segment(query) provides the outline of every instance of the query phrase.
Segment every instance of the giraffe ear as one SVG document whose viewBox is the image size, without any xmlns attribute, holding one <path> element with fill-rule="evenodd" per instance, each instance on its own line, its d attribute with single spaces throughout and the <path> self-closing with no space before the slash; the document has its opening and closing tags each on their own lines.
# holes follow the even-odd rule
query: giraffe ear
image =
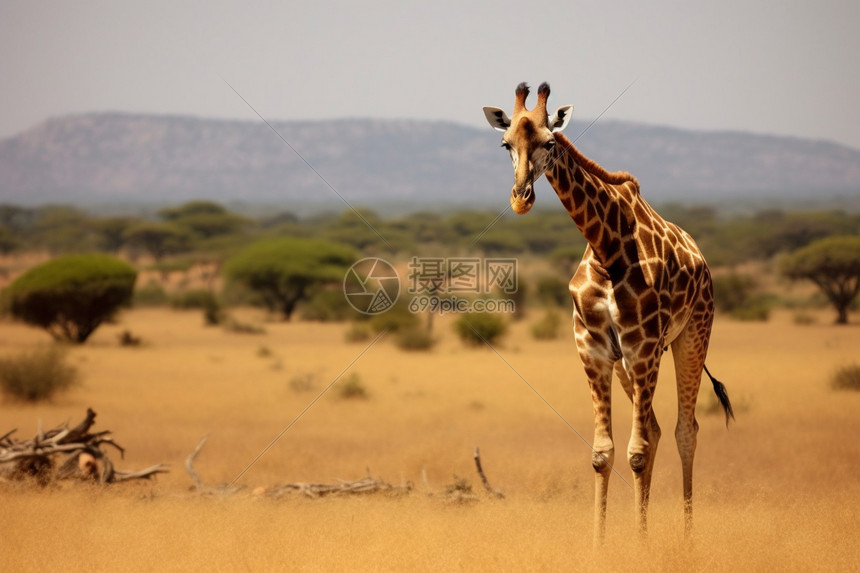
<svg viewBox="0 0 860 573">
<path fill-rule="evenodd" d="M 572 115 L 573 107 L 572 105 L 566 105 L 557 109 L 554 115 L 549 118 L 548 123 L 548 127 L 553 133 L 565 129 L 569 122 Z"/>
<path fill-rule="evenodd" d="M 484 114 L 490 125 L 495 129 L 502 131 L 506 131 L 511 125 L 511 121 L 503 110 L 493 107 L 483 107 Z"/>
</svg>

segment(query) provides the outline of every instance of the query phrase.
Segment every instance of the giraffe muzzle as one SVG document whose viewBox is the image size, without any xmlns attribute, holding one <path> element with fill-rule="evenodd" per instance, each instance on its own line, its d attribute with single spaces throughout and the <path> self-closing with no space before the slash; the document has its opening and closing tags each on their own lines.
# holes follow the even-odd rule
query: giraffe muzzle
<svg viewBox="0 0 860 573">
<path fill-rule="evenodd" d="M 521 215 L 527 213 L 533 205 L 535 201 L 535 196 L 532 184 L 528 184 L 518 191 L 516 186 L 512 189 L 510 201 L 511 206 L 516 213 Z"/>
</svg>

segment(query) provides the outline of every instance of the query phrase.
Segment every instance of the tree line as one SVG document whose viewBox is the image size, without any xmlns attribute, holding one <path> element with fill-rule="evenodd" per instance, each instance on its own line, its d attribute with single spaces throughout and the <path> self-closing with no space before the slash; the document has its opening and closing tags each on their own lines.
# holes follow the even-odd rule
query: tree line
<svg viewBox="0 0 860 573">
<path fill-rule="evenodd" d="M 0 204 L 0 254 L 45 250 L 57 259 L 20 277 L 3 292 L 3 306 L 15 316 L 49 330 L 57 337 L 82 342 L 104 320 L 131 299 L 137 268 L 143 263 L 166 272 L 201 262 L 214 262 L 225 276 L 256 294 L 258 301 L 288 319 L 299 304 L 331 295 L 327 287 L 340 281 L 349 265 L 364 256 L 382 256 L 395 259 L 416 256 L 532 256 L 551 260 L 560 275 L 535 281 L 540 299 L 562 301 L 566 295 L 566 281 L 587 245 L 567 214 L 558 210 L 536 211 L 522 218 L 487 211 L 425 212 L 385 218 L 369 210 L 323 213 L 301 219 L 288 212 L 255 217 L 240 214 L 212 201 L 199 200 L 161 209 L 149 217 L 93 215 L 69 206 L 24 207 Z M 838 322 L 847 322 L 847 310 L 860 289 L 860 214 L 841 211 L 763 211 L 741 216 L 726 216 L 714 208 L 673 205 L 659 208 L 666 218 L 679 224 L 694 236 L 713 267 L 732 267 L 746 262 L 780 260 L 780 270 L 787 278 L 812 280 L 838 312 Z M 717 301 L 743 311 L 749 286 L 743 279 L 717 283 Z M 117 256 L 132 264 L 115 265 Z"/>
</svg>

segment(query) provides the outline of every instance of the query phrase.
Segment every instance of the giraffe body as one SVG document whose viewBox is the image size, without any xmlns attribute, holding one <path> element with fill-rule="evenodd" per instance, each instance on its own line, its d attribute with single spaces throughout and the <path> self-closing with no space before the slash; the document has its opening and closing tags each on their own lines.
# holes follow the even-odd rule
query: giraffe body
<svg viewBox="0 0 860 573">
<path fill-rule="evenodd" d="M 695 408 L 714 315 L 712 283 L 708 266 L 694 240 L 683 229 L 661 218 L 640 194 L 638 180 L 626 172 L 610 173 L 581 154 L 560 131 L 569 122 L 571 106 L 561 107 L 551 119 L 546 112 L 549 85 L 540 86 L 538 105 L 531 111 L 524 109 L 529 88 L 520 84 L 512 120 L 497 108 L 483 108 L 491 126 L 504 131 L 503 144 L 511 153 L 515 176 L 510 205 L 522 215 L 534 204 L 533 181 L 543 173 L 589 245 L 570 283 L 576 344 L 590 385 L 594 412 L 594 435 L 592 463 L 596 473 L 595 538 L 601 541 L 604 536 L 608 480 L 616 462 L 611 420 L 611 382 L 614 371 L 633 406 L 633 424 L 626 457 L 633 473 L 637 525 L 644 534 L 653 464 L 661 434 L 652 406 L 663 350 L 671 345 L 676 371 L 678 398 L 678 418 L 675 435 L 682 462 L 686 530 L 692 525 L 692 469 L 698 425 L 695 418 Z M 712 378 L 718 396 L 729 417 L 731 408 L 723 385 Z"/>
</svg>

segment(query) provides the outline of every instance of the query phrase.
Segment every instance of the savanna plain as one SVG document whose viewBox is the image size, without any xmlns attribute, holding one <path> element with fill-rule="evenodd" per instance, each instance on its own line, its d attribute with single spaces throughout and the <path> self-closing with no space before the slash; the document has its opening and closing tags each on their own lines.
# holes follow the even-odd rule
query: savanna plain
<svg viewBox="0 0 860 573">
<path fill-rule="evenodd" d="M 153 480 L 101 485 L 80 482 L 41 487 L 28 483 L 0 482 L 0 570 L 506 570 L 720 571 L 727 570 L 860 570 L 860 393 L 830 389 L 831 373 L 860 359 L 860 329 L 856 315 L 848 326 L 835 326 L 824 309 L 814 324 L 795 324 L 788 311 L 776 312 L 767 323 L 742 323 L 718 316 L 707 365 L 727 385 L 738 418 L 727 427 L 722 413 L 715 410 L 710 383 L 702 383 L 695 475 L 695 532 L 684 537 L 680 466 L 673 435 L 676 404 L 672 360 L 664 359 L 655 402 L 663 437 L 656 458 L 648 539 L 638 541 L 633 522 L 633 494 L 625 454 L 630 427 L 630 404 L 616 384 L 613 413 L 618 472 L 611 484 L 605 546 L 592 547 L 593 483 L 590 448 L 592 421 L 590 396 L 569 328 L 557 340 L 537 341 L 528 334 L 537 312 L 516 323 L 495 349 L 463 346 L 450 326 L 455 317 L 440 317 L 433 325 L 438 344 L 424 353 L 400 350 L 385 336 L 374 342 L 345 342 L 346 324 L 272 321 L 256 309 L 236 310 L 243 321 L 263 326 L 263 334 L 241 334 L 204 326 L 200 313 L 160 309 L 128 309 L 83 346 L 69 348 L 68 358 L 82 374 L 81 385 L 45 404 L 0 403 L 0 434 L 17 427 L 20 439 L 68 420 L 75 425 L 90 406 L 98 413 L 95 430 L 110 430 L 126 451 L 124 459 L 109 451 L 119 469 L 135 469 L 166 462 L 171 470 Z M 321 497 L 259 495 L 259 488 L 291 483 L 353 481 L 368 475 L 413 488 L 402 495 L 375 494 Z M 2 353 L 20 352 L 51 343 L 45 332 L 5 320 L 0 325 Z M 182 465 L 203 435 L 209 438 L 194 464 L 207 486 L 231 483 L 242 488 L 229 495 L 197 492 Z M 505 493 L 502 499 L 485 494 L 472 459 L 477 445 L 491 486 Z M 456 502 L 445 491 L 458 481 L 471 484 L 476 501 Z M 347 399 L 337 388 L 351 377 L 367 391 L 365 399 Z M 116 339 L 126 329 L 143 339 L 140 347 L 123 347 Z M 338 380 L 286 432 L 282 432 L 334 381 Z"/>
</svg>

